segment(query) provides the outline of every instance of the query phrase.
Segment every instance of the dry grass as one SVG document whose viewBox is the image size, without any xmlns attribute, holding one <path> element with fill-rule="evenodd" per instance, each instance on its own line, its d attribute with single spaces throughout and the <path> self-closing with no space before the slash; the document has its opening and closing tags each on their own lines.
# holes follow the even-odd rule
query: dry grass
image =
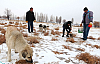
<svg viewBox="0 0 100 64">
<path fill-rule="evenodd" d="M 51 41 L 58 41 L 58 39 L 54 38 L 52 38 Z"/>
<path fill-rule="evenodd" d="M 79 51 L 85 51 L 85 49 L 83 48 L 75 48 Z"/>
<path fill-rule="evenodd" d="M 64 54 L 61 52 L 55 51 L 51 51 L 54 52 L 56 54 Z"/>
<path fill-rule="evenodd" d="M 1 23 L 1 25 L 5 25 L 5 23 Z"/>
<path fill-rule="evenodd" d="M 93 48 L 95 48 L 100 49 L 100 46 L 96 45 L 89 44 L 85 44 L 92 47 Z"/>
<path fill-rule="evenodd" d="M 15 25 L 19 25 L 20 24 L 16 22 Z"/>
<path fill-rule="evenodd" d="M 9 24 L 14 24 L 14 22 L 9 22 Z"/>
<path fill-rule="evenodd" d="M 4 28 L 3 30 L 2 28 L 1 33 L 5 35 L 6 30 Z"/>
<path fill-rule="evenodd" d="M 88 53 L 81 53 L 81 54 L 76 56 L 77 59 L 79 59 L 79 61 L 82 60 L 86 63 L 89 64 L 100 64 L 100 57 L 98 57 L 91 55 Z"/>
<path fill-rule="evenodd" d="M 92 45 L 90 44 L 85 44 L 87 45 L 92 47 Z"/>
<path fill-rule="evenodd" d="M 20 60 L 14 63 L 17 64 L 32 64 L 34 63 L 30 63 L 25 60 Z"/>
<path fill-rule="evenodd" d="M 48 26 L 47 29 L 48 30 L 50 30 Z"/>
<path fill-rule="evenodd" d="M 36 29 L 33 29 L 34 32 L 36 32 Z"/>
<path fill-rule="evenodd" d="M 58 31 L 53 32 L 55 31 L 53 30 L 51 30 L 51 34 L 56 35 L 60 35 L 60 32 Z"/>
<path fill-rule="evenodd" d="M 76 41 L 72 38 L 67 38 L 66 42 L 68 42 L 75 43 Z"/>
<path fill-rule="evenodd" d="M 71 47 L 70 46 L 62 45 L 65 49 L 67 49 L 71 50 Z"/>
<path fill-rule="evenodd" d="M 60 35 L 60 32 L 59 31 L 55 31 L 56 36 L 57 35 Z"/>
<path fill-rule="evenodd" d="M 51 30 L 51 34 L 55 35 L 55 34 L 54 30 Z"/>
<path fill-rule="evenodd" d="M 4 35 L 0 35 L 0 46 L 1 44 L 6 42 L 5 36 Z"/>
<path fill-rule="evenodd" d="M 35 32 L 34 35 L 37 36 L 40 34 Z"/>
<path fill-rule="evenodd" d="M 55 29 L 55 30 L 59 30 L 59 27 L 58 27 L 56 28 Z"/>
<path fill-rule="evenodd" d="M 45 35 L 43 36 L 48 36 L 49 34 L 49 32 L 47 32 L 43 34 Z"/>
<path fill-rule="evenodd" d="M 0 27 L 0 31 L 4 28 Z"/>
<path fill-rule="evenodd" d="M 91 36 L 90 36 L 86 38 L 94 40 L 96 39 Z"/>
<path fill-rule="evenodd" d="M 24 37 L 28 37 L 28 34 L 26 33 L 22 33 Z"/>
<path fill-rule="evenodd" d="M 42 38 L 36 37 L 30 37 L 26 40 L 30 41 L 31 45 L 33 43 L 39 43 L 39 40 Z"/>
<path fill-rule="evenodd" d="M 100 37 L 97 39 L 100 40 Z"/>
<path fill-rule="evenodd" d="M 6 22 L 5 24 L 7 24 Z"/>
<path fill-rule="evenodd" d="M 96 45 L 93 45 L 93 47 L 97 47 L 95 48 L 100 49 L 100 46 Z"/>
</svg>

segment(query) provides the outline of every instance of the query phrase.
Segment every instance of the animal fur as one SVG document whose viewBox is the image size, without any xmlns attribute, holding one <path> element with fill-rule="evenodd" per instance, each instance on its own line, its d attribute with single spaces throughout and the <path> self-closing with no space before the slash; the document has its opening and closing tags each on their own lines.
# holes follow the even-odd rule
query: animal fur
<svg viewBox="0 0 100 64">
<path fill-rule="evenodd" d="M 39 29 L 42 33 L 44 29 L 45 33 L 47 29 L 47 27 L 50 27 L 45 25 L 40 24 L 39 27 Z"/>
<path fill-rule="evenodd" d="M 7 28 L 5 36 L 6 38 L 6 42 L 8 49 L 8 60 L 10 63 L 11 59 L 11 49 L 15 49 L 16 50 L 14 51 L 19 53 L 19 56 L 20 60 L 24 59 L 24 58 L 28 61 L 32 62 L 33 51 L 26 41 L 25 40 L 22 34 L 18 31 L 16 27 L 13 27 L 11 26 Z"/>
</svg>

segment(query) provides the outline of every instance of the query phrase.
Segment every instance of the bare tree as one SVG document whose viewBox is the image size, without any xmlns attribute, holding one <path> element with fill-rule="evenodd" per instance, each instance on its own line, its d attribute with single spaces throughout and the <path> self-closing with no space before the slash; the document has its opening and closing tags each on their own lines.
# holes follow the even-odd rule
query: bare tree
<svg viewBox="0 0 100 64">
<path fill-rule="evenodd" d="M 20 17 L 15 18 L 18 19 L 19 22 Z"/>
<path fill-rule="evenodd" d="M 1 15 L 0 17 L 1 19 Z"/>
<path fill-rule="evenodd" d="M 74 21 L 74 18 L 72 18 L 72 25 Z"/>
<path fill-rule="evenodd" d="M 46 14 L 46 22 L 48 22 L 48 16 Z"/>
<path fill-rule="evenodd" d="M 58 17 L 56 15 L 56 23 L 58 23 Z"/>
<path fill-rule="evenodd" d="M 61 21 L 62 17 L 60 15 L 59 19 L 59 23 L 61 23 Z"/>
<path fill-rule="evenodd" d="M 51 15 L 50 20 L 52 23 L 53 21 L 53 15 Z"/>
<path fill-rule="evenodd" d="M 4 11 L 7 16 L 8 21 L 9 19 L 12 14 L 11 15 L 11 10 L 5 9 L 5 11 Z"/>
<path fill-rule="evenodd" d="M 67 21 L 64 19 L 63 22 L 64 23 Z"/>
</svg>

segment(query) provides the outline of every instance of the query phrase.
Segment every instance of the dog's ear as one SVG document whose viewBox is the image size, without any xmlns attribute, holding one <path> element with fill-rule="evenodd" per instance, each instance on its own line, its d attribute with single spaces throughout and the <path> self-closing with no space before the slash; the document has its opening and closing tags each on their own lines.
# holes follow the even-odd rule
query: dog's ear
<svg viewBox="0 0 100 64">
<path fill-rule="evenodd" d="M 28 53 L 27 54 L 27 50 L 23 50 L 22 52 L 22 56 L 25 58 Z"/>
</svg>

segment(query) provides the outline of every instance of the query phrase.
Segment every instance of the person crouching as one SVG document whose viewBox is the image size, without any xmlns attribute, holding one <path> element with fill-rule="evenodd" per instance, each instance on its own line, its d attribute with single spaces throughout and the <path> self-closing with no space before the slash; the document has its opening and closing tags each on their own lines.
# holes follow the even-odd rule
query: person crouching
<svg viewBox="0 0 100 64">
<path fill-rule="evenodd" d="M 63 26 L 63 33 L 62 37 L 64 37 L 65 29 L 67 32 L 66 38 L 67 37 L 69 37 L 69 34 L 71 30 L 72 30 L 71 25 L 72 22 L 70 21 L 68 21 L 64 23 Z"/>
</svg>

